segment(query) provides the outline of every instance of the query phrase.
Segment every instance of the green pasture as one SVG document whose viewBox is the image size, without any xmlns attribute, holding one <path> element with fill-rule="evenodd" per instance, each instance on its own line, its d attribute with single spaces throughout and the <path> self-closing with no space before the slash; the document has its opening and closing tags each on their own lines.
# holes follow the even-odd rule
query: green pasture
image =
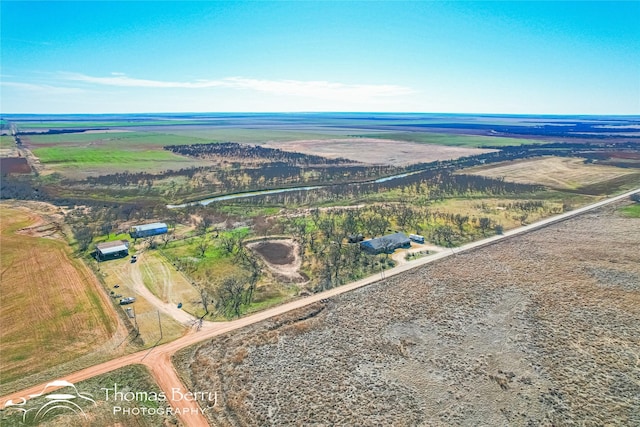
<svg viewBox="0 0 640 427">
<path fill-rule="evenodd" d="M 175 132 L 176 136 L 196 138 L 208 142 L 233 142 L 255 144 L 260 144 L 272 141 L 276 142 L 283 141 L 290 141 L 311 139 L 312 140 L 323 140 L 336 138 L 347 137 L 354 130 L 328 130 L 321 128 L 313 128 L 302 130 L 291 129 L 291 130 L 260 128 L 245 128 L 225 127 L 221 128 L 213 127 L 208 128 L 199 128 L 195 129 L 185 128 Z"/>
<path fill-rule="evenodd" d="M 620 212 L 625 216 L 632 218 L 640 218 L 640 205 L 639 203 L 635 203 L 635 204 L 624 207 L 620 209 Z"/>
<path fill-rule="evenodd" d="M 24 137 L 32 146 L 56 144 L 76 146 L 91 145 L 105 146 L 126 148 L 128 146 L 158 146 L 205 143 L 212 141 L 196 137 L 180 134 L 153 132 L 103 132 L 101 133 L 75 133 L 44 135 L 29 135 Z"/>
<path fill-rule="evenodd" d="M 34 154 L 39 158 L 41 162 L 46 164 L 69 165 L 76 167 L 99 165 L 127 166 L 133 170 L 138 168 L 142 169 L 150 162 L 163 162 L 184 160 L 185 166 L 190 162 L 184 158 L 167 151 L 155 150 L 149 150 L 115 149 L 107 147 L 63 147 L 42 147 L 33 150 Z"/>
<path fill-rule="evenodd" d="M 0 149 L 8 149 L 13 148 L 17 145 L 15 145 L 15 141 L 13 137 L 9 135 L 0 135 Z"/>
<path fill-rule="evenodd" d="M 516 146 L 543 142 L 529 139 L 522 139 L 502 137 L 496 137 L 476 135 L 468 135 L 446 134 L 422 132 L 401 132 L 397 133 L 363 134 L 358 136 L 384 139 L 405 141 L 428 144 L 433 144 L 450 146 L 471 147 L 476 148 L 490 146 Z"/>
</svg>

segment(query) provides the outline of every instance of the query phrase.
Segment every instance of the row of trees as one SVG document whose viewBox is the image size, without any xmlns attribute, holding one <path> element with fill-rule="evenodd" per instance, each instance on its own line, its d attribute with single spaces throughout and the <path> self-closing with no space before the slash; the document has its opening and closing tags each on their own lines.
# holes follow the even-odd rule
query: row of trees
<svg viewBox="0 0 640 427">
<path fill-rule="evenodd" d="M 228 142 L 224 143 L 215 143 L 184 145 L 173 145 L 165 146 L 164 149 L 178 154 L 194 157 L 212 159 L 238 159 L 243 162 L 252 161 L 262 164 L 266 162 L 284 163 L 292 165 L 304 166 L 317 165 L 335 165 L 359 163 L 342 157 L 333 159 L 320 156 L 282 150 L 256 145 L 243 144 Z"/>
<path fill-rule="evenodd" d="M 239 199 L 235 202 L 241 204 L 288 206 L 310 205 L 329 202 L 359 200 L 369 197 L 373 200 L 381 194 L 399 190 L 404 200 L 423 204 L 430 201 L 459 196 L 520 194 L 543 190 L 541 186 L 514 183 L 498 179 L 474 175 L 459 175 L 446 171 L 433 171 L 429 170 L 382 182 L 374 182 L 343 184 L 338 184 L 309 191 L 304 190 L 282 193 L 258 195 L 243 199 Z"/>
</svg>

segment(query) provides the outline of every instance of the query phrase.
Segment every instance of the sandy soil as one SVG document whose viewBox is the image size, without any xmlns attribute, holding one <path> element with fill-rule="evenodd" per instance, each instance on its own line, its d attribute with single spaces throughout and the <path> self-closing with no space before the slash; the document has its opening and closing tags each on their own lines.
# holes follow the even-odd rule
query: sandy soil
<svg viewBox="0 0 640 427">
<path fill-rule="evenodd" d="M 405 165 L 423 162 L 452 159 L 494 151 L 496 150 L 461 147 L 454 147 L 431 144 L 422 144 L 403 141 L 388 140 L 371 138 L 343 138 L 341 139 L 315 140 L 306 140 L 269 142 L 267 146 L 288 151 L 292 151 L 322 156 L 330 158 L 336 158 L 340 157 L 365 163 L 376 164 Z"/>
<path fill-rule="evenodd" d="M 622 217 L 609 207 L 471 252 L 462 253 L 370 286 L 332 298 L 326 305 L 316 304 L 298 312 L 297 319 L 273 319 L 203 345 L 193 353 L 189 365 L 193 388 L 218 390 L 225 405 L 210 416 L 211 425 L 452 425 L 475 426 L 602 425 L 640 425 L 640 251 L 640 220 Z"/>
<path fill-rule="evenodd" d="M 422 244 L 411 242 L 411 248 L 407 249 L 400 248 L 395 250 L 391 257 L 396 263 L 396 265 L 402 265 L 407 263 L 406 257 L 408 254 L 421 253 L 425 256 L 436 253 L 444 251 L 448 251 L 452 249 L 443 247 L 428 243 Z"/>
</svg>

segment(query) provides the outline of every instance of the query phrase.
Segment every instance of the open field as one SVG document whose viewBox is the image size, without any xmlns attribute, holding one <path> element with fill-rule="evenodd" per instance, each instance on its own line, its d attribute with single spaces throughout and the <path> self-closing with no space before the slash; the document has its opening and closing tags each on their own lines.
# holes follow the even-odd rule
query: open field
<svg viewBox="0 0 640 427">
<path fill-rule="evenodd" d="M 27 174 L 31 173 L 31 168 L 28 163 L 26 159 L 22 157 L 2 157 L 0 160 L 0 171 L 3 175 L 8 174 Z"/>
<path fill-rule="evenodd" d="M 30 149 L 44 167 L 43 173 L 57 172 L 67 177 L 78 178 L 122 172 L 160 172 L 165 170 L 207 165 L 207 162 L 188 158 L 163 150 L 164 145 L 175 145 L 208 142 L 197 138 L 152 132 L 84 132 L 82 133 L 23 136 L 24 145 Z"/>
<path fill-rule="evenodd" d="M 0 134 L 0 150 L 5 150 L 15 148 L 15 142 L 14 138 L 10 135 L 6 135 L 2 134 L 1 136 Z"/>
<path fill-rule="evenodd" d="M 362 136 L 397 141 L 403 141 L 419 143 L 461 147 L 473 147 L 477 148 L 490 146 L 495 147 L 510 146 L 535 143 L 540 143 L 541 141 L 520 138 L 498 137 L 479 135 L 460 134 L 448 133 L 414 132 L 410 132 L 398 133 L 394 132 L 382 133 L 371 135 L 364 135 Z"/>
<path fill-rule="evenodd" d="M 1 382 L 5 384 L 25 376 L 77 358 L 97 349 L 110 340 L 117 328 L 116 316 L 102 292 L 95 277 L 80 261 L 71 257 L 71 252 L 66 243 L 54 238 L 34 237 L 19 230 L 43 224 L 45 234 L 44 219 L 27 209 L 6 207 L 3 203 L 0 207 L 2 226 L 0 237 L 2 272 L 0 299 L 2 353 L 0 351 Z"/>
<path fill-rule="evenodd" d="M 430 145 L 411 142 L 373 138 L 338 138 L 323 140 L 301 140 L 285 142 L 269 143 L 270 147 L 277 148 L 287 151 L 292 151 L 332 158 L 340 157 L 365 163 L 377 164 L 406 165 L 416 163 L 451 159 L 484 153 L 492 150 L 464 147 L 450 147 L 442 145 Z"/>
<path fill-rule="evenodd" d="M 513 161 L 466 169 L 461 173 L 479 175 L 494 178 L 502 178 L 508 181 L 523 183 L 544 185 L 551 188 L 563 190 L 584 190 L 588 193 L 590 188 L 606 185 L 610 183 L 615 186 L 622 183 L 621 181 L 628 182 L 629 188 L 637 187 L 640 183 L 640 172 L 633 169 L 627 169 L 595 164 L 586 164 L 582 158 L 545 157 L 536 159 Z"/>
<path fill-rule="evenodd" d="M 139 335 L 129 337 L 136 339 L 136 343 L 146 348 L 157 344 L 171 341 L 181 336 L 187 331 L 191 316 L 176 307 L 178 303 L 171 300 L 165 302 L 163 298 L 165 289 L 169 292 L 170 288 L 168 282 L 161 278 L 163 265 L 147 254 L 141 254 L 137 263 L 130 263 L 129 258 L 105 261 L 100 263 L 100 271 L 103 275 L 107 292 L 124 297 L 136 297 L 135 303 L 118 307 L 119 310 L 131 309 L 136 318 L 130 318 L 130 323 L 137 328 Z M 176 294 L 180 295 L 189 293 L 190 286 L 181 286 L 181 289 Z M 159 293 L 157 297 L 144 285 L 152 285 L 151 289 Z M 148 257 L 150 265 L 146 266 Z M 189 300 L 190 307 L 193 301 Z M 121 298 L 113 298 L 117 301 Z"/>
<path fill-rule="evenodd" d="M 209 417 L 212 425 L 429 425 L 640 425 L 640 345 L 640 252 L 636 251 L 640 236 L 638 219 L 625 217 L 614 207 L 606 207 L 534 232 L 453 257 L 276 318 L 182 352 L 176 358 L 190 388 L 217 391 L 222 405 Z"/>
<path fill-rule="evenodd" d="M 157 297 L 164 302 L 176 306 L 181 302 L 183 310 L 197 317 L 203 316 L 204 312 L 199 293 L 187 279 L 161 255 L 152 251 L 148 251 L 144 255 L 140 264 L 138 264 L 142 272 L 142 276 L 145 286 Z"/>
</svg>

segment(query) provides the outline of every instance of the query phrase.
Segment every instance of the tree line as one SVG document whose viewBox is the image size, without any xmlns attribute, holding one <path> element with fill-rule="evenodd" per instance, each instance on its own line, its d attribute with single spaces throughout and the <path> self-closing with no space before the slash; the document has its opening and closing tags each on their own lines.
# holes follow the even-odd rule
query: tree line
<svg viewBox="0 0 640 427">
<path fill-rule="evenodd" d="M 242 161 L 252 160 L 264 162 L 276 162 L 302 166 L 352 164 L 359 162 L 343 158 L 330 158 L 296 152 L 284 151 L 280 149 L 266 147 L 258 145 L 241 144 L 232 142 L 226 142 L 222 143 L 214 143 L 183 145 L 168 145 L 163 149 L 179 154 L 192 157 L 203 158 L 229 158 L 242 159 Z"/>
</svg>

